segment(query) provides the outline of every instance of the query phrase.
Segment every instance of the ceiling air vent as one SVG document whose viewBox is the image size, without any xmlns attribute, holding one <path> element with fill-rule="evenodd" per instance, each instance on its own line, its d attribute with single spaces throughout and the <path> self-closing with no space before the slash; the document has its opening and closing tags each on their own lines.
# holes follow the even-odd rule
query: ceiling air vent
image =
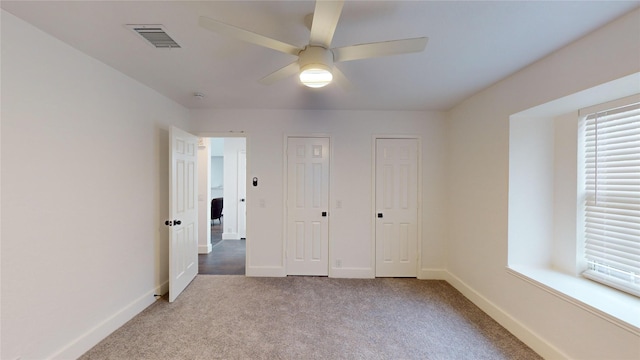
<svg viewBox="0 0 640 360">
<path fill-rule="evenodd" d="M 136 33 L 144 39 L 153 46 L 157 48 L 181 48 L 181 46 L 174 41 L 166 32 L 162 25 L 125 25 L 130 29 Z"/>
</svg>

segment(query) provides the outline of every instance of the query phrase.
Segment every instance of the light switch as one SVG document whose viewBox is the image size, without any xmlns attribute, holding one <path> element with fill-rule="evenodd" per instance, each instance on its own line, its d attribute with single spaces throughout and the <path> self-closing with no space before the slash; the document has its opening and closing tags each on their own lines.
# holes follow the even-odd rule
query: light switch
<svg viewBox="0 0 640 360">
<path fill-rule="evenodd" d="M 203 194 L 199 194 L 198 196 L 198 200 L 201 201 L 205 201 L 205 195 Z"/>
</svg>

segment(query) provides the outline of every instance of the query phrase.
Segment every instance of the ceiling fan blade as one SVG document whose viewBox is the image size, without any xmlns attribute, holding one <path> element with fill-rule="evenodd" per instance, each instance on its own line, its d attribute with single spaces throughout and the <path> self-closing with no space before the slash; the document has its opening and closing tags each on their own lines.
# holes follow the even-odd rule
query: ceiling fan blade
<svg viewBox="0 0 640 360">
<path fill-rule="evenodd" d="M 350 91 L 352 88 L 350 81 L 347 79 L 343 72 L 339 70 L 336 66 L 334 66 L 332 71 L 333 79 L 336 83 L 346 91 Z"/>
<path fill-rule="evenodd" d="M 285 43 L 259 34 L 224 23 L 216 20 L 201 16 L 199 19 L 199 25 L 204 28 L 222 35 L 240 40 L 271 49 L 296 56 L 302 49 L 290 44 Z"/>
<path fill-rule="evenodd" d="M 317 0 L 316 3 L 311 27 L 310 44 L 329 48 L 345 1 L 339 1 Z"/>
<path fill-rule="evenodd" d="M 260 83 L 264 85 L 270 85 L 278 81 L 295 74 L 299 72 L 299 67 L 298 60 L 266 76 L 259 80 Z"/>
<path fill-rule="evenodd" d="M 332 49 L 334 56 L 334 62 L 348 61 L 362 59 L 386 56 L 407 53 L 420 52 L 425 49 L 428 39 L 427 37 L 421 37 L 417 38 L 405 39 L 356 45 Z"/>
</svg>

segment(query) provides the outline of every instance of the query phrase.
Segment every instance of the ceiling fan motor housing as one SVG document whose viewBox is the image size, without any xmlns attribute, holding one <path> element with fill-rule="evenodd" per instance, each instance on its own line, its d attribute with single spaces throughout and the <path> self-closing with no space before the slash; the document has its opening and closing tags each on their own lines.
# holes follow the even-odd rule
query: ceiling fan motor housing
<svg viewBox="0 0 640 360">
<path fill-rule="evenodd" d="M 299 53 L 299 57 L 298 61 L 299 67 L 301 72 L 312 69 L 320 69 L 325 70 L 331 72 L 333 68 L 333 54 L 330 49 L 325 48 L 320 46 L 309 45 L 303 50 Z"/>
</svg>

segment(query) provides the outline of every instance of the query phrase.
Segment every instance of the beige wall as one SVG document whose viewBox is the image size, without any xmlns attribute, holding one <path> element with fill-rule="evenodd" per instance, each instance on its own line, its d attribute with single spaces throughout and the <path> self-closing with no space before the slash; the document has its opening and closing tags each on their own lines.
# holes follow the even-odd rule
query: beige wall
<svg viewBox="0 0 640 360">
<path fill-rule="evenodd" d="M 47 35 L 2 10 L 2 113 L 2 283 L 2 359 L 75 358 L 155 300 L 154 294 L 164 290 L 168 276 L 168 233 L 163 224 L 168 214 L 168 129 L 171 124 L 186 127 L 189 113 L 185 109 L 135 81 Z"/>
<path fill-rule="evenodd" d="M 578 359 L 628 359 L 640 357 L 640 337 L 585 310 L 507 273 L 507 221 L 509 158 L 509 115 L 640 71 L 640 10 L 631 13 L 519 72 L 480 92 L 452 109 L 448 115 L 448 200 L 449 204 L 448 223 L 449 235 L 447 245 L 448 272 L 471 294 L 502 317 L 503 323 L 509 324 L 536 350 L 549 357 L 565 356 Z"/>
<path fill-rule="evenodd" d="M 422 252 L 421 277 L 439 276 L 445 265 L 444 260 L 445 235 L 443 210 L 445 202 L 444 189 L 445 128 L 444 115 L 438 112 L 378 111 L 223 110 L 192 110 L 192 133 L 203 135 L 242 130 L 247 137 L 247 174 L 249 178 L 259 177 L 259 187 L 247 186 L 247 246 L 248 262 L 247 273 L 254 276 L 284 276 L 284 233 L 283 229 L 284 173 L 283 153 L 285 136 L 322 134 L 331 137 L 330 214 L 330 275 L 337 277 L 373 277 L 373 238 L 372 155 L 374 135 L 416 135 L 421 138 L 422 156 Z M 340 260 L 342 266 L 336 267 L 336 260 Z M 335 205 L 341 203 L 340 209 Z"/>
</svg>

